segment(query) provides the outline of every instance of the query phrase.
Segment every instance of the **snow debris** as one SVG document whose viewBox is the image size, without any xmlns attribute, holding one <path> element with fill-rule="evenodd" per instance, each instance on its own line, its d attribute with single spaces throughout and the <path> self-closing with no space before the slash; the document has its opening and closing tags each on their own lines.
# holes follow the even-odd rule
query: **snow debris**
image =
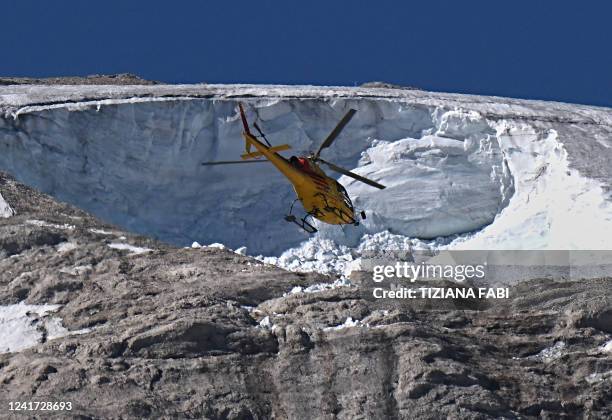
<svg viewBox="0 0 612 420">
<path fill-rule="evenodd" d="M 612 340 L 610 340 L 599 348 L 603 352 L 608 353 L 612 353 Z"/>
<path fill-rule="evenodd" d="M 12 216 L 15 214 L 14 211 L 4 199 L 0 193 L 0 218 L 7 218 Z"/>
<path fill-rule="evenodd" d="M 224 245 L 220 243 L 213 243 L 209 245 L 206 245 L 207 248 L 226 249 L 230 249 Z"/>
<path fill-rule="evenodd" d="M 265 316 L 259 323 L 259 326 L 263 328 L 267 328 L 268 329 L 272 327 L 272 324 L 269 316 Z"/>
<path fill-rule="evenodd" d="M 111 248 L 121 250 L 126 250 L 133 254 L 140 254 L 150 252 L 154 251 L 153 250 L 149 248 L 143 247 L 139 247 L 128 244 L 120 243 L 111 243 L 107 245 Z"/>
<path fill-rule="evenodd" d="M 353 260 L 350 248 L 341 245 L 339 246 L 333 241 L 329 239 L 322 239 L 315 236 L 306 241 L 299 247 L 290 249 L 286 251 L 279 257 L 268 257 L 258 256 L 254 258 L 267 264 L 275 265 L 290 271 L 307 272 L 318 272 L 326 274 L 344 273 L 345 266 Z"/>
<path fill-rule="evenodd" d="M 45 227 L 57 229 L 68 230 L 74 230 L 75 226 L 74 225 L 66 224 L 58 225 L 60 224 L 55 224 L 40 220 L 32 219 L 30 220 L 26 220 L 26 222 L 25 223 L 41 227 Z"/>
<path fill-rule="evenodd" d="M 600 382 L 604 380 L 612 380 L 612 370 L 610 371 L 599 373 L 593 373 L 585 377 L 586 382 L 590 384 L 594 384 L 598 382 Z"/>
<path fill-rule="evenodd" d="M 245 256 L 247 255 L 247 247 L 244 246 L 237 248 L 234 252 L 237 254 Z"/>
<path fill-rule="evenodd" d="M 199 242 L 195 241 L 194 241 L 191 246 L 191 248 L 197 249 L 202 247 L 202 246 Z"/>
<path fill-rule="evenodd" d="M 326 327 L 322 330 L 327 331 L 336 330 L 334 331 L 341 330 L 346 328 L 359 327 L 364 326 L 364 324 L 362 324 L 360 320 L 355 320 L 354 321 L 352 317 L 347 317 L 347 318 L 344 323 L 336 326 Z"/>
<path fill-rule="evenodd" d="M 90 263 L 86 265 L 82 265 L 68 268 L 63 268 L 59 270 L 59 272 L 73 276 L 79 276 L 90 272 L 93 271 L 93 267 Z"/>
<path fill-rule="evenodd" d="M 257 328 L 261 328 L 269 330 L 274 334 L 275 334 L 279 327 L 275 324 L 273 324 L 270 318 L 270 316 L 265 316 L 264 318 L 260 320 L 257 326 Z M 277 316 L 281 316 L 275 313 L 274 315 Z M 257 312 L 257 309 L 252 312 Z"/>
<path fill-rule="evenodd" d="M 344 287 L 355 287 L 348 278 L 340 278 L 331 283 L 320 283 L 308 286 L 309 287 L 296 286 L 292 288 L 290 292 L 284 294 L 283 296 L 287 296 L 292 294 L 303 293 L 315 293 L 339 288 Z"/>
<path fill-rule="evenodd" d="M 89 230 L 91 233 L 103 235 L 115 235 L 115 233 L 114 232 L 101 229 L 90 228 Z"/>
<path fill-rule="evenodd" d="M 532 356 L 529 356 L 528 359 L 533 359 L 541 361 L 545 363 L 551 362 L 559 358 L 563 355 L 564 350 L 566 346 L 566 343 L 562 341 L 558 341 L 552 346 L 544 349 L 537 354 Z"/>
<path fill-rule="evenodd" d="M 78 244 L 74 242 L 65 241 L 67 242 L 62 242 L 57 245 L 56 248 L 59 253 L 66 253 L 73 250 L 78 248 Z"/>
</svg>

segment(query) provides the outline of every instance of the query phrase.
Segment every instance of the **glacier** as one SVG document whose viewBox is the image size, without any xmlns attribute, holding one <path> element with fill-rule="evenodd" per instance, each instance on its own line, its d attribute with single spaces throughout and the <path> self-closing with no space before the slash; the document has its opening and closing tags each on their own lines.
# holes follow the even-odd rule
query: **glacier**
<svg viewBox="0 0 612 420">
<path fill-rule="evenodd" d="M 612 207 L 610 200 L 612 144 L 612 109 L 539 101 L 380 88 L 201 84 L 197 85 L 112 86 L 0 86 L 0 168 L 22 181 L 124 228 L 182 246 L 198 243 L 221 243 L 234 249 L 246 247 L 248 254 L 291 269 L 340 273 L 348 270 L 364 249 L 611 249 Z M 282 220 L 295 196 L 289 183 L 267 163 L 225 166 L 201 166 L 203 161 L 234 160 L 245 150 L 235 104 L 245 102 L 249 121 L 257 121 L 273 144 L 290 143 L 295 155 L 313 151 L 350 107 L 359 110 L 332 147 L 324 151 L 322 157 L 388 186 L 382 192 L 346 177 L 340 177 L 358 209 L 364 209 L 368 216 L 358 227 L 316 224 L 319 232 L 312 237 Z"/>
</svg>

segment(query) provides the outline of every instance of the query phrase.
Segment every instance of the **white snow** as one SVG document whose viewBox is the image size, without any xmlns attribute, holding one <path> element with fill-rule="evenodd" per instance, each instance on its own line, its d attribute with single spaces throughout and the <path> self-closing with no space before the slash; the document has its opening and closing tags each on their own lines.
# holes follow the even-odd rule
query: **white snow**
<svg viewBox="0 0 612 420">
<path fill-rule="evenodd" d="M 79 276 L 90 272 L 93 271 L 93 267 L 90 263 L 86 265 L 82 265 L 59 269 L 60 273 L 68 274 L 72 276 Z"/>
<path fill-rule="evenodd" d="M 153 250 L 149 248 L 143 247 L 138 247 L 133 245 L 122 243 L 111 243 L 107 245 L 111 248 L 121 250 L 126 250 L 133 254 L 140 254 L 150 252 L 154 251 Z"/>
<path fill-rule="evenodd" d="M 359 266 L 363 251 L 414 249 L 612 249 L 612 210 L 608 185 L 612 175 L 612 109 L 549 102 L 404 90 L 298 86 L 208 85 L 152 86 L 0 86 L 0 145 L 10 152 L 0 155 L 0 167 L 31 185 L 92 212 L 103 219 L 139 233 L 149 234 L 182 246 L 198 241 L 259 256 L 260 260 L 294 270 L 346 275 Z M 322 157 L 388 186 L 382 191 L 340 176 L 357 208 L 366 210 L 367 218 L 358 226 L 337 227 L 316 223 L 319 232 L 311 237 L 282 220 L 295 196 L 289 183 L 270 165 L 201 166 L 202 161 L 237 159 L 244 147 L 234 98 L 246 98 L 248 118 L 259 123 L 272 143 L 291 143 L 294 155 L 313 151 L 350 107 L 359 110 L 332 147 L 324 151 Z M 293 211 L 298 215 L 302 210 L 298 203 Z M 80 141 L 85 131 L 88 143 Z"/>
<path fill-rule="evenodd" d="M 266 316 L 260 321 L 258 325 L 262 328 L 268 328 L 268 329 L 272 327 L 272 323 L 269 316 Z"/>
<path fill-rule="evenodd" d="M 41 227 L 45 227 L 49 228 L 65 230 L 74 230 L 75 226 L 74 225 L 66 224 L 56 224 L 40 220 L 32 219 L 28 220 L 26 220 L 25 223 Z"/>
<path fill-rule="evenodd" d="M 612 339 L 601 346 L 601 351 L 604 352 L 608 353 L 612 353 Z"/>
<path fill-rule="evenodd" d="M 10 217 L 14 215 L 14 211 L 4 199 L 0 193 L 0 218 L 6 218 Z"/>
<path fill-rule="evenodd" d="M 95 234 L 106 235 L 114 235 L 115 233 L 113 232 L 101 229 L 90 228 L 89 231 Z"/>
<path fill-rule="evenodd" d="M 89 332 L 90 328 L 76 331 L 69 331 L 62 326 L 61 319 L 50 315 L 59 309 L 61 305 L 28 305 L 23 302 L 16 304 L 0 306 L 0 336 L 2 341 L 0 343 L 0 353 L 17 352 L 33 346 L 39 343 L 45 330 L 47 339 L 52 339 L 74 334 L 81 334 Z"/>
<path fill-rule="evenodd" d="M 240 247 L 233 251 L 237 254 L 242 255 L 247 255 L 247 247 L 243 246 L 241 247 Z"/>
<path fill-rule="evenodd" d="M 586 382 L 590 384 L 594 384 L 601 381 L 608 380 L 612 380 L 612 370 L 604 372 L 596 372 L 589 375 L 585 377 Z"/>
<path fill-rule="evenodd" d="M 505 124 L 498 127 L 500 144 L 507 157 L 508 166 L 515 179 L 515 193 L 509 204 L 497 217 L 494 223 L 472 236 L 463 238 L 450 245 L 455 249 L 569 249 L 606 250 L 612 248 L 612 205 L 606 198 L 601 186 L 598 182 L 580 176 L 578 172 L 569 167 L 567 153 L 554 130 L 544 133 L 538 133 L 529 128 L 519 128 Z"/>
<path fill-rule="evenodd" d="M 363 326 L 363 325 L 360 320 L 355 320 L 354 321 L 352 317 L 347 317 L 347 318 L 344 323 L 336 326 L 328 327 L 323 328 L 324 331 L 332 331 L 330 330 L 336 331 L 341 330 L 346 328 L 350 328 Z"/>
<path fill-rule="evenodd" d="M 329 274 L 343 272 L 346 264 L 353 260 L 351 253 L 349 248 L 343 245 L 339 245 L 331 239 L 323 239 L 318 236 L 314 236 L 304 243 L 299 247 L 290 249 L 286 251 L 279 257 L 268 257 L 258 256 L 257 258 L 264 263 L 277 265 L 292 271 L 300 271 L 304 272 L 317 271 L 325 274 Z"/>
<path fill-rule="evenodd" d="M 74 242 L 66 241 L 62 242 L 56 246 L 57 251 L 60 253 L 65 253 L 69 252 L 78 248 L 78 244 Z"/>
<path fill-rule="evenodd" d="M 286 296 L 291 294 L 304 293 L 316 293 L 328 290 L 331 290 L 343 287 L 351 287 L 355 286 L 346 278 L 340 278 L 331 283 L 319 283 L 305 287 L 297 286 L 293 287 L 289 293 L 283 294 Z"/>
<path fill-rule="evenodd" d="M 566 343 L 562 341 L 557 341 L 559 342 L 555 342 L 553 346 L 544 349 L 537 354 L 529 357 L 529 358 L 539 360 L 543 362 L 548 363 L 557 359 L 562 356 L 566 347 Z"/>
</svg>

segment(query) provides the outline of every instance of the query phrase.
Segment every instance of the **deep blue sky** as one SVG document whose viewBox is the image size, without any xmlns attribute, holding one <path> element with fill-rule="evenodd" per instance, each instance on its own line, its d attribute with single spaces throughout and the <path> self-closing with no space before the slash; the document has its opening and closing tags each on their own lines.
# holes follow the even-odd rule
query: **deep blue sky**
<svg viewBox="0 0 612 420">
<path fill-rule="evenodd" d="M 170 82 L 257 83 L 352 85 L 375 80 L 419 87 L 429 90 L 487 94 L 612 106 L 612 3 L 607 1 L 476 1 L 326 0 L 295 1 L 237 0 L 215 1 L 56 1 L 4 0 L 0 22 L 0 75 L 37 77 L 131 72 L 146 78 Z"/>
</svg>

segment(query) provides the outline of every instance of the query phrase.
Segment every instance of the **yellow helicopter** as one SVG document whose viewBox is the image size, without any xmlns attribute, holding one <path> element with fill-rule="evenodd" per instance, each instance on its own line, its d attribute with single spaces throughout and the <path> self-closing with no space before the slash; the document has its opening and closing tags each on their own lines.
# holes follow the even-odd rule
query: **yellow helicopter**
<svg viewBox="0 0 612 420">
<path fill-rule="evenodd" d="M 310 234 L 318 231 L 307 219 L 312 217 L 326 223 L 336 225 L 359 224 L 355 215 L 355 210 L 346 190 L 339 182 L 325 174 L 318 164 L 324 164 L 332 170 L 350 177 L 374 187 L 384 189 L 383 185 L 356 174 L 320 158 L 321 151 L 330 146 L 353 116 L 357 110 L 350 109 L 322 143 L 316 152 L 308 156 L 292 156 L 289 160 L 277 153 L 292 148 L 287 144 L 272 146 L 258 125 L 254 122 L 254 127 L 262 138 L 263 142 L 251 133 L 242 104 L 238 104 L 239 110 L 244 130 L 242 134 L 245 140 L 246 153 L 241 156 L 242 160 L 236 161 L 226 161 L 206 162 L 202 165 L 214 165 L 265 162 L 271 162 L 292 184 L 297 196 L 290 208 L 289 214 L 285 216 L 285 220 L 296 224 Z M 292 214 L 294 203 L 299 200 L 307 214 L 299 220 Z M 361 211 L 361 218 L 366 219 L 365 211 Z M 255 148 L 256 152 L 251 152 L 251 145 Z"/>
</svg>

